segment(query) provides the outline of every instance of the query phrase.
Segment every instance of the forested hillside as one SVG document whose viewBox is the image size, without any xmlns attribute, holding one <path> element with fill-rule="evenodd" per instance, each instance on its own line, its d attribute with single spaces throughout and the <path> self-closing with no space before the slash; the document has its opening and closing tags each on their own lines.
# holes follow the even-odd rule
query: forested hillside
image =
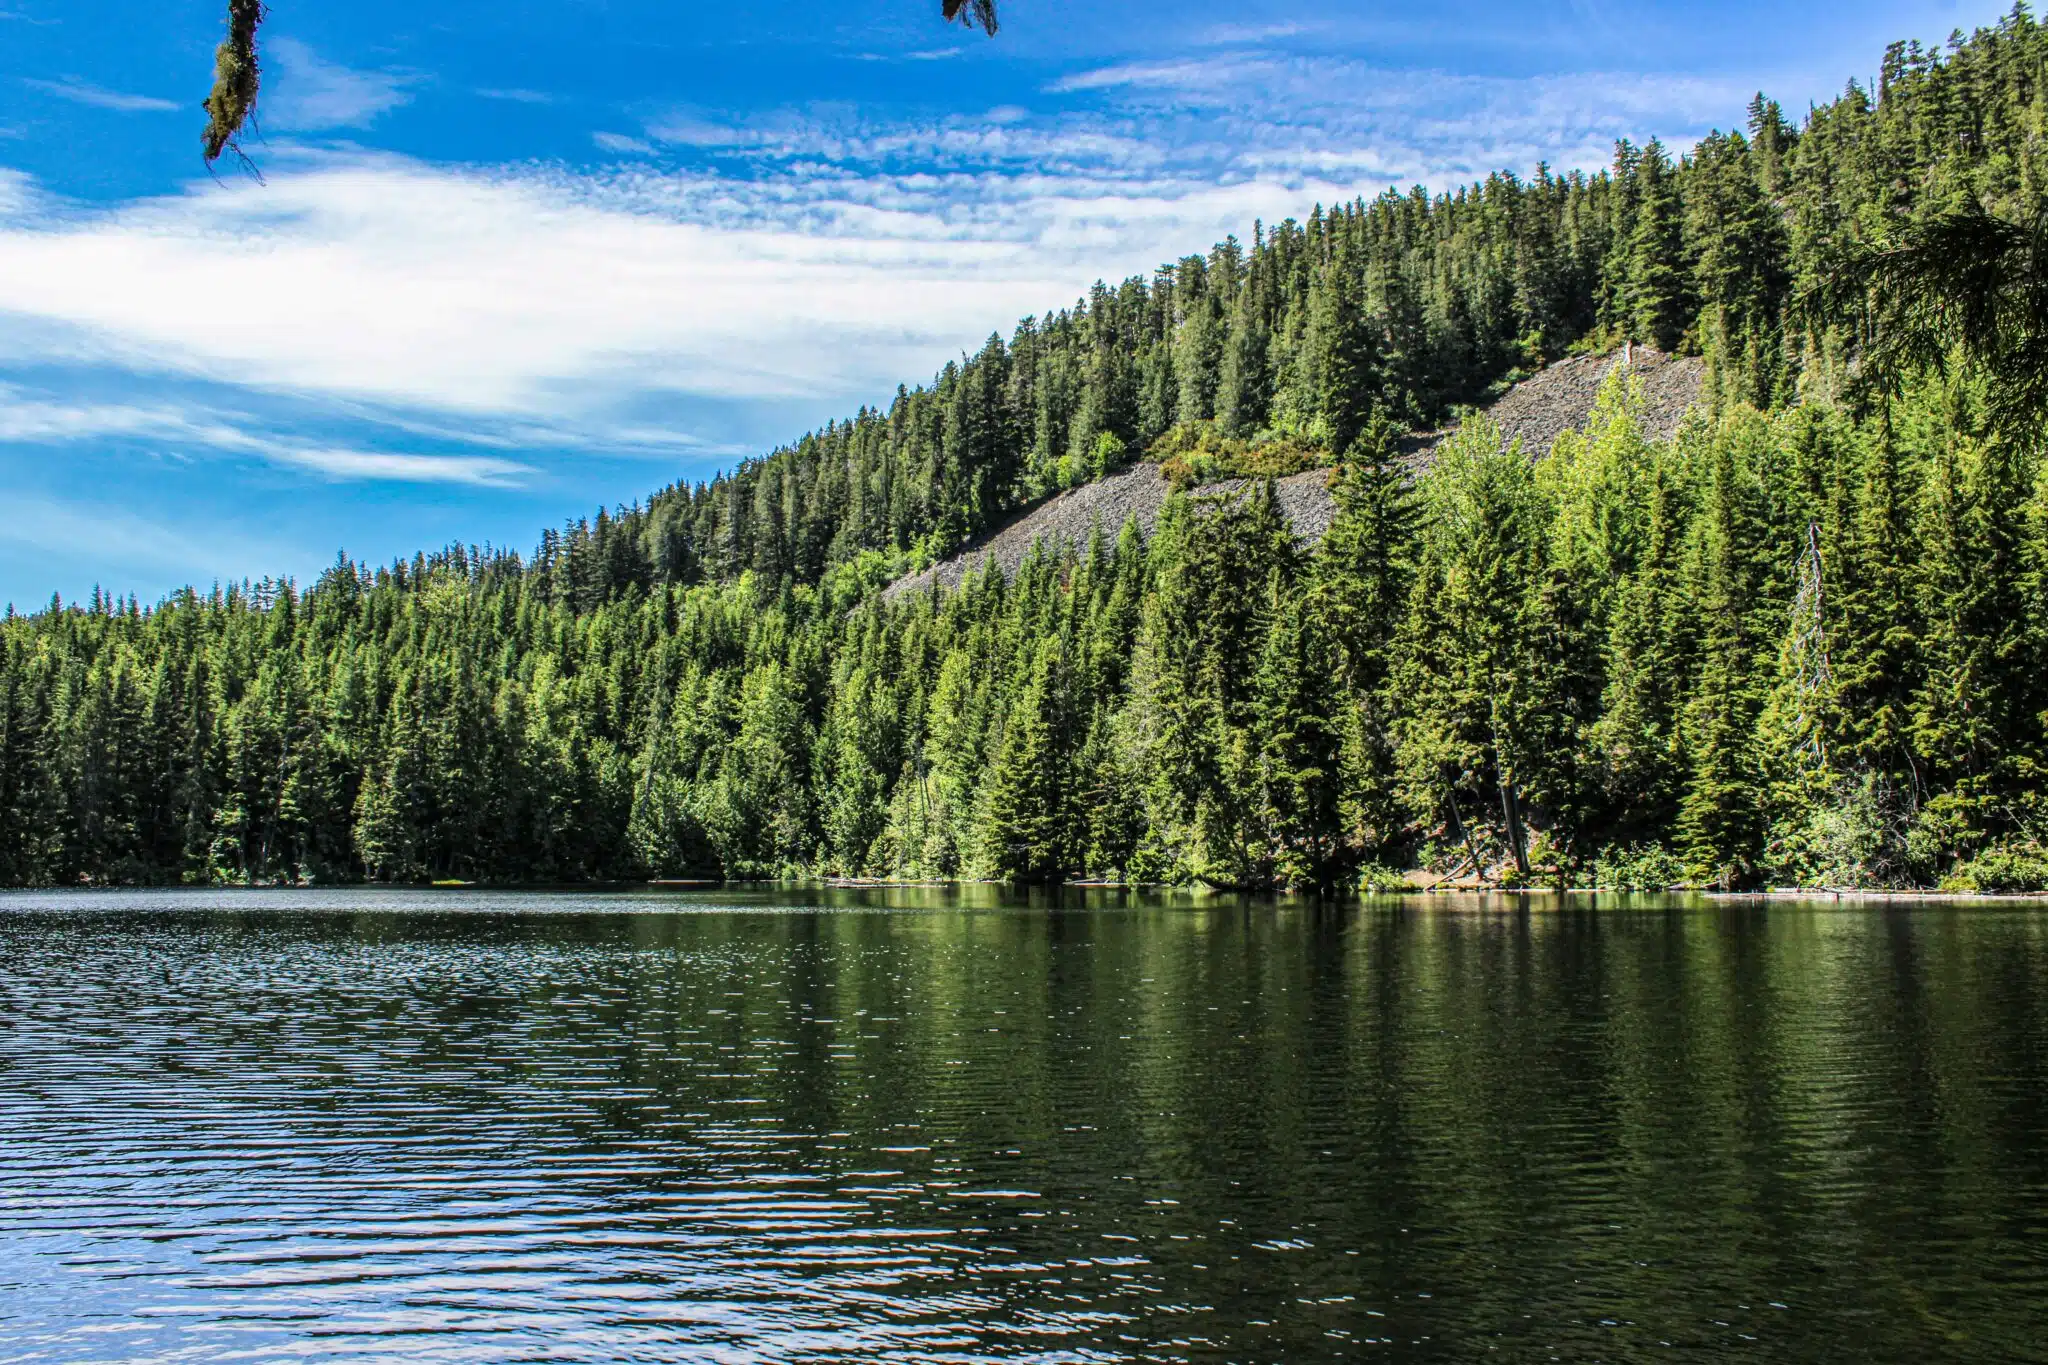
<svg viewBox="0 0 2048 1365">
<path fill-rule="evenodd" d="M 1888 391 L 1866 381 L 1864 319 L 1815 304 L 1844 254 L 1960 203 L 2023 214 L 2043 199 L 2048 34 L 2022 11 L 1946 51 L 1893 48 L 1876 91 L 1854 87 L 1794 128 L 1768 99 L 1684 157 L 1624 143 L 1601 175 L 1503 174 L 1450 195 L 1390 194 L 1264 228 L 1020 326 L 915 390 L 717 479 L 545 536 L 532 560 L 453 549 L 374 571 L 343 561 L 317 582 L 50 609 L 0 625 L 0 880 L 27 882 L 424 878 L 564 880 L 690 873 L 1074 876 L 1334 887 L 1383 866 L 1481 867 L 1512 880 L 2018 884 L 2039 881 L 2048 536 L 2037 432 L 1991 421 L 1984 375 L 1951 363 Z M 1257 485 L 1228 499 L 1173 499 L 1156 527 L 888 603 L 880 588 L 991 528 L 1024 503 L 1144 456 L 1199 477 L 1332 467 L 1340 512 L 1319 551 L 1297 546 Z M 1435 425 L 1551 359 L 1628 340 L 1706 357 L 1707 409 L 1668 442 L 1646 440 L 1618 382 L 1591 424 L 1535 462 L 1471 420 L 1417 479 L 1391 456 L 1400 430 Z"/>
</svg>

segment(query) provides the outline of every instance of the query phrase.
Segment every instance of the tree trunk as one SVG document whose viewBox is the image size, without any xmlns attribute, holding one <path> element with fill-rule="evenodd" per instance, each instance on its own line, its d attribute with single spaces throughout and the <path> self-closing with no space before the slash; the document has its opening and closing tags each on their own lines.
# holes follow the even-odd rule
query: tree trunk
<svg viewBox="0 0 2048 1365">
<path fill-rule="evenodd" d="M 1500 786 L 1503 812 L 1506 823 L 1513 855 L 1520 879 L 1526 885 L 1530 875 L 1526 851 L 1526 843 L 1519 804 L 1512 782 L 1502 779 Z"/>
<path fill-rule="evenodd" d="M 1484 868 L 1472 834 L 1462 820 L 1455 794 L 1455 787 L 1447 785 L 1446 796 L 1454 831 L 1465 844 L 1472 862 L 1475 875 L 1483 877 Z"/>
</svg>

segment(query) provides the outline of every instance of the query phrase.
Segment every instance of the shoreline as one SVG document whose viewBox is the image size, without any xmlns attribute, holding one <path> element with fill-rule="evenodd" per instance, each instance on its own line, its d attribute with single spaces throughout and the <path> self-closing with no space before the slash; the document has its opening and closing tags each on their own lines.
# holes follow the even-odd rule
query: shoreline
<svg viewBox="0 0 2048 1365">
<path fill-rule="evenodd" d="M 954 890 L 982 888 L 1026 895 L 1036 892 L 1128 892 L 1191 897 L 1378 903 L 1440 898 L 1562 901 L 1571 898 L 1695 897 L 1704 902 L 1831 902 L 2048 903 L 2048 892 L 1992 892 L 1914 888 L 1776 887 L 1747 891 L 1681 887 L 1625 890 L 1584 886 L 1511 887 L 1439 884 L 1386 891 L 1350 889 L 1328 893 L 1153 883 L 1090 881 L 1031 886 L 979 879 L 865 879 L 800 877 L 752 879 L 661 879 L 576 882 L 475 882 L 446 880 L 416 883 L 313 883 L 295 882 L 187 884 L 113 883 L 0 887 L 0 897 L 11 895 L 199 892 L 358 891 L 424 893 L 577 894 L 685 893 L 810 889 L 841 891 Z"/>
</svg>

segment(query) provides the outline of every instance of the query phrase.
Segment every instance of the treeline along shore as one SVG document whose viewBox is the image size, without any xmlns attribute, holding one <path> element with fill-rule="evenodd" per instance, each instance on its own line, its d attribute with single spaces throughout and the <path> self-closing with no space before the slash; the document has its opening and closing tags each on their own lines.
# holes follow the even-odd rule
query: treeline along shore
<svg viewBox="0 0 2048 1365">
<path fill-rule="evenodd" d="M 1390 193 L 1257 230 L 1021 325 L 918 388 L 719 477 L 547 533 L 533 556 L 454 547 L 375 570 L 343 559 L 306 589 L 274 580 L 142 605 L 100 594 L 0 622 L 0 882 L 23 885 L 464 879 L 514 882 L 799 875 L 1131 880 L 1332 889 L 1419 869 L 1510 883 L 2044 887 L 2042 764 L 2048 760 L 2048 504 L 2038 423 L 2015 419 L 2005 375 L 1959 350 L 1880 368 L 1878 324 L 1837 288 L 1845 262 L 1945 213 L 2036 222 L 2048 169 L 2048 34 L 2019 8 L 1997 26 L 1937 49 L 1891 48 L 1873 90 L 1854 85 L 1795 124 L 1759 95 L 1739 132 L 1714 133 L 1683 157 L 1624 142 L 1601 174 L 1498 176 L 1450 194 Z M 1700 358 L 1700 399 L 1678 426 L 1646 420 L 1641 380 L 1616 363 L 1588 421 L 1533 456 L 1483 406 L 1555 360 L 1640 347 Z M 986 540 L 1026 507 L 1146 460 L 1173 489 L 1148 515 L 885 596 L 887 586 Z M 1323 469 L 1333 507 L 1320 541 L 1296 535 L 1272 488 Z"/>
</svg>

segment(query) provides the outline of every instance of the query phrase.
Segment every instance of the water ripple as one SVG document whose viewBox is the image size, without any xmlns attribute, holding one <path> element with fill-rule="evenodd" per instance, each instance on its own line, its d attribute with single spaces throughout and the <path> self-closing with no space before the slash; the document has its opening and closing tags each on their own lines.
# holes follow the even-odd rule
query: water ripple
<svg viewBox="0 0 2048 1365">
<path fill-rule="evenodd" d="M 2048 930 L 2028 913 L 1651 906 L 1625 912 L 1373 912 L 1122 899 L 1083 912 L 894 895 L 822 907 L 808 893 L 662 899 L 360 893 L 0 897 L 0 1361 L 201 1360 L 964 1362 L 1630 1359 L 1673 1352 L 1777 1360 L 2038 1360 L 2048 1286 Z"/>
</svg>

